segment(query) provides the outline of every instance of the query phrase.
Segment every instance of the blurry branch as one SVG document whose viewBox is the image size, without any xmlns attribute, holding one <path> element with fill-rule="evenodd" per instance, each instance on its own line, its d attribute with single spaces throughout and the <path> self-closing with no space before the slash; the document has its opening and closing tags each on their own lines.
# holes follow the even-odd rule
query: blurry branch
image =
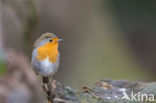
<svg viewBox="0 0 156 103">
<path fill-rule="evenodd" d="M 20 101 L 23 103 L 43 103 L 43 95 L 42 95 L 40 87 L 38 83 L 37 82 L 36 77 L 31 68 L 30 64 L 23 55 L 10 49 L 7 49 L 7 54 L 6 52 L 7 58 L 7 73 L 3 76 L 0 79 L 1 84 L 0 85 L 0 103 L 20 103 Z"/>
<path fill-rule="evenodd" d="M 44 96 L 43 96 L 41 91 L 40 86 L 37 81 L 36 78 L 35 74 L 33 72 L 29 62 L 28 61 L 25 56 L 24 56 L 18 52 L 15 51 L 11 49 L 8 49 L 8 47 L 3 46 L 2 39 L 3 41 L 3 33 L 2 31 L 3 27 L 1 15 L 2 11 L 1 6 L 1 2 L 0 0 L 0 103 L 44 103 Z M 3 73 L 3 75 L 1 75 L 2 71 Z M 4 72 L 5 69 L 5 74 Z"/>
</svg>

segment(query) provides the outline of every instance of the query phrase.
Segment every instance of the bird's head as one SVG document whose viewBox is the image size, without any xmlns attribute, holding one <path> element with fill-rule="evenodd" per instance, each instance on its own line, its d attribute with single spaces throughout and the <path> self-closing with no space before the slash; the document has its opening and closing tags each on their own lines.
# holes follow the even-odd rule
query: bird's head
<svg viewBox="0 0 156 103">
<path fill-rule="evenodd" d="M 46 33 L 42 34 L 38 40 L 37 39 L 34 45 L 34 49 L 35 48 L 45 45 L 50 45 L 48 46 L 53 45 L 58 45 L 59 42 L 63 40 L 61 39 L 59 39 L 55 34 L 51 33 Z"/>
</svg>

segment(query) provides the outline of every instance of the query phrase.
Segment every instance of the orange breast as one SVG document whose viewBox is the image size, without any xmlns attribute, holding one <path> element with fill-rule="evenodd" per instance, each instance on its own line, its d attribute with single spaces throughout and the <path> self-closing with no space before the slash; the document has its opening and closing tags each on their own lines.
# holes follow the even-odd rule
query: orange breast
<svg viewBox="0 0 156 103">
<path fill-rule="evenodd" d="M 37 49 L 38 54 L 36 58 L 38 60 L 43 60 L 47 58 L 48 57 L 50 62 L 55 63 L 56 62 L 58 58 L 58 54 L 59 54 L 57 46 L 53 45 L 44 45 L 46 46 L 42 46 Z"/>
</svg>

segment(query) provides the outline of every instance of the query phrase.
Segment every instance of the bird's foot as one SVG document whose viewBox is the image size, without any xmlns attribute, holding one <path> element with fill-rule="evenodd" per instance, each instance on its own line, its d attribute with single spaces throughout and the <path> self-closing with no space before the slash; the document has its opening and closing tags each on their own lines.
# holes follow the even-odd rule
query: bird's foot
<svg viewBox="0 0 156 103">
<path fill-rule="evenodd" d="M 43 83 L 42 85 L 43 91 L 43 93 L 47 93 L 48 89 L 48 84 Z"/>
</svg>

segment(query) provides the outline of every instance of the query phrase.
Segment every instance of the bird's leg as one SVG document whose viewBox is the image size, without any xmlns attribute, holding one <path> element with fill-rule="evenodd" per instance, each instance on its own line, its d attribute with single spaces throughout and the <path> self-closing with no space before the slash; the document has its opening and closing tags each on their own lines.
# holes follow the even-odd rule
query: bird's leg
<svg viewBox="0 0 156 103">
<path fill-rule="evenodd" d="M 48 103 L 52 103 L 49 98 L 50 94 L 49 95 L 49 90 L 48 86 L 52 79 L 52 76 L 47 76 L 49 77 L 42 77 L 42 81 L 43 85 L 42 88 L 43 86 L 43 91 L 45 94 L 48 100 Z"/>
<path fill-rule="evenodd" d="M 42 83 L 43 91 L 43 92 L 47 92 L 48 90 L 49 77 L 42 77 L 42 81 L 43 85 Z"/>
<path fill-rule="evenodd" d="M 43 92 L 47 92 L 48 90 L 48 85 L 51 81 L 52 83 L 52 75 L 51 75 L 47 77 L 42 77 L 42 84 Z"/>
<path fill-rule="evenodd" d="M 49 77 L 42 77 L 42 80 L 44 84 L 50 83 L 49 82 Z"/>
<path fill-rule="evenodd" d="M 49 77 L 49 82 L 52 82 L 53 78 L 53 76 L 51 74 Z"/>
</svg>

